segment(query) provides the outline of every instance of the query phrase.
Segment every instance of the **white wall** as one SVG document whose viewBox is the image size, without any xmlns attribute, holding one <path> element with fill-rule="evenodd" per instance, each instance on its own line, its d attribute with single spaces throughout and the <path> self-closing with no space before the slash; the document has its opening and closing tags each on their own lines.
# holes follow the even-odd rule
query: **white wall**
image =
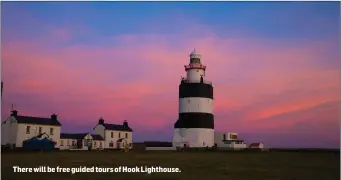
<svg viewBox="0 0 341 180">
<path fill-rule="evenodd" d="M 59 148 L 60 142 L 60 137 L 61 127 L 59 126 L 40 125 L 31 124 L 18 124 L 16 140 L 16 147 L 22 147 L 23 143 L 24 140 L 37 136 L 39 133 L 39 127 L 42 127 L 42 133 L 44 133 L 48 134 L 50 139 L 56 142 L 55 148 Z M 28 135 L 26 132 L 26 127 L 29 126 L 30 126 L 30 132 Z M 51 136 L 50 132 L 50 128 L 53 128 L 53 133 Z"/>
<path fill-rule="evenodd" d="M 75 139 L 60 139 L 60 147 L 59 145 L 60 150 L 62 150 L 74 148 L 74 146 L 72 145 L 74 141 L 76 147 L 77 145 L 77 140 Z M 68 144 L 69 141 L 69 146 Z"/>
<path fill-rule="evenodd" d="M 247 145 L 245 143 L 241 144 L 232 143 L 230 144 L 221 144 L 217 147 L 219 148 L 223 148 L 222 149 L 226 148 L 231 149 L 237 149 L 235 150 L 239 149 L 243 149 L 247 148 Z"/>
<path fill-rule="evenodd" d="M 193 112 L 197 112 L 208 113 L 213 114 L 213 100 L 209 98 L 193 97 L 189 97 L 191 98 L 180 98 L 179 101 L 179 113 Z"/>
<path fill-rule="evenodd" d="M 93 140 L 93 138 L 89 133 L 82 141 L 82 145 L 81 149 L 88 149 L 87 144 L 86 146 L 86 141 L 87 139 L 91 139 L 92 141 L 92 149 L 103 149 L 104 143 L 104 141 L 100 140 Z M 63 145 L 60 145 L 60 147 L 61 150 L 76 149 L 78 149 L 77 144 L 77 139 L 60 139 L 60 144 L 63 140 Z M 74 142 L 74 145 L 72 145 L 72 142 Z M 69 145 L 66 143 L 69 142 Z M 101 143 L 101 147 L 100 145 Z"/>
<path fill-rule="evenodd" d="M 133 139 L 132 135 L 133 136 L 132 132 L 121 131 L 117 131 L 105 130 L 105 148 L 111 148 L 111 149 L 118 148 L 117 145 L 117 140 L 123 138 L 126 140 L 123 143 L 131 143 L 131 149 L 132 147 Z M 113 147 L 110 147 L 109 144 L 109 143 L 113 142 Z M 111 135 L 112 131 L 113 133 L 113 138 Z M 127 139 L 126 137 L 126 132 L 128 135 Z M 122 144 L 121 145 L 120 149 L 121 147 L 122 149 Z M 120 134 L 121 136 L 118 135 Z"/>
<path fill-rule="evenodd" d="M 100 140 L 93 140 L 92 147 L 92 149 L 104 149 L 104 147 L 105 141 L 103 140 L 104 141 Z"/>
<path fill-rule="evenodd" d="M 217 144 L 218 147 L 220 145 L 224 143 L 222 141 L 223 139 L 223 135 L 226 133 L 222 132 L 215 132 L 214 134 L 214 138 L 215 144 Z"/>
<path fill-rule="evenodd" d="M 204 70 L 200 69 L 191 69 L 187 70 L 187 77 L 186 79 L 190 82 L 200 82 L 201 76 L 202 74 L 204 78 L 204 74 L 205 76 Z"/>
<path fill-rule="evenodd" d="M 131 147 L 129 148 L 132 148 L 133 140 L 133 134 L 132 132 L 122 131 L 118 131 L 106 130 L 104 126 L 100 124 L 98 124 L 94 129 L 95 133 L 102 136 L 105 139 L 104 144 L 104 148 L 114 149 L 117 148 L 117 140 L 121 138 L 123 138 L 125 139 L 123 143 L 120 144 L 121 147 L 119 148 L 123 148 L 124 143 L 131 143 Z M 113 147 L 110 147 L 109 145 L 112 141 L 113 143 Z M 126 133 L 128 134 L 128 138 L 124 138 L 126 137 Z M 111 132 L 113 132 L 113 137 L 111 136 Z M 120 132 L 121 136 L 119 138 L 119 134 Z"/>
<path fill-rule="evenodd" d="M 214 145 L 214 129 L 196 128 L 191 128 L 189 129 L 183 129 L 182 138 L 180 135 L 181 132 L 180 129 L 174 129 L 173 141 L 173 145 L 183 147 L 184 143 L 186 143 L 188 147 L 213 147 Z"/>
<path fill-rule="evenodd" d="M 95 133 L 96 134 L 100 135 L 103 139 L 107 138 L 105 136 L 105 127 L 103 125 L 97 124 L 99 125 L 96 125 L 94 129 Z"/>
<path fill-rule="evenodd" d="M 180 130 L 179 128 L 175 128 L 173 131 L 173 139 L 172 141 L 173 147 L 183 147 L 182 143 L 182 139 L 180 135 Z"/>
<path fill-rule="evenodd" d="M 232 136 L 229 135 L 236 135 L 237 137 L 237 133 L 231 132 L 215 132 L 214 136 L 214 140 L 218 147 L 220 146 L 224 146 L 224 142 L 222 140 L 224 139 L 224 135 L 226 136 L 226 140 L 237 140 L 230 137 Z"/>
<path fill-rule="evenodd" d="M 17 130 L 18 126 L 17 121 L 11 115 L 5 122 L 4 120 L 4 124 L 1 125 L 1 144 L 4 145 L 8 144 L 15 145 L 16 143 Z"/>
</svg>

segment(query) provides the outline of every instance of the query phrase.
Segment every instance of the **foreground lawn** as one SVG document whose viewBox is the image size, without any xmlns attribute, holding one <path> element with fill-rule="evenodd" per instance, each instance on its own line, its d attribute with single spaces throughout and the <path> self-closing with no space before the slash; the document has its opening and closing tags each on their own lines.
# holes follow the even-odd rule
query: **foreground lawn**
<svg viewBox="0 0 341 180">
<path fill-rule="evenodd" d="M 68 180 L 75 179 L 84 180 L 117 179 L 121 180 L 130 179 L 157 179 L 168 180 L 172 179 L 199 180 L 209 178 L 212 180 L 312 180 L 340 180 L 340 157 L 339 153 L 333 152 L 313 153 L 315 152 L 190 152 L 131 152 L 127 153 L 119 152 L 94 152 L 52 152 L 41 153 L 34 152 L 6 153 L 2 153 L 1 160 L 2 160 L 1 169 L 2 179 L 7 180 L 26 179 L 30 180 L 49 179 Z M 110 167 L 127 166 L 131 167 L 140 166 L 146 166 L 177 167 L 182 171 L 178 173 L 80 173 L 73 174 L 69 173 L 14 173 L 12 166 L 31 167 L 45 166 L 70 168 L 84 166 Z"/>
</svg>

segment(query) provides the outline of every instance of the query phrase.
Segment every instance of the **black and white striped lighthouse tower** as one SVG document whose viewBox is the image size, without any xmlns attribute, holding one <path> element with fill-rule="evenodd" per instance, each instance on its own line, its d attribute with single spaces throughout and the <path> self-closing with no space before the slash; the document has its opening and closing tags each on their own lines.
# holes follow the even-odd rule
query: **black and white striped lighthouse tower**
<svg viewBox="0 0 341 180">
<path fill-rule="evenodd" d="M 182 147 L 210 147 L 214 146 L 214 126 L 213 103 L 213 88 L 212 83 L 205 80 L 205 74 L 206 66 L 201 64 L 201 55 L 194 50 L 190 55 L 190 61 L 189 65 L 185 65 L 185 69 L 187 74 L 186 78 L 182 78 L 181 82 L 179 86 L 179 115 L 178 119 L 174 125 L 173 146 Z"/>
</svg>

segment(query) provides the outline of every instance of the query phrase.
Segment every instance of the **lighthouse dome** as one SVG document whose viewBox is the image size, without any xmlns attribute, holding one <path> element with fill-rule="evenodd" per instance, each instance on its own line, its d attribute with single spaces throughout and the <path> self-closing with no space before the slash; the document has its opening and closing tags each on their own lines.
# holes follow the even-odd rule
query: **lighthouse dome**
<svg viewBox="0 0 341 180">
<path fill-rule="evenodd" d="M 194 49 L 194 50 L 190 55 L 190 59 L 201 59 L 201 55 Z"/>
</svg>

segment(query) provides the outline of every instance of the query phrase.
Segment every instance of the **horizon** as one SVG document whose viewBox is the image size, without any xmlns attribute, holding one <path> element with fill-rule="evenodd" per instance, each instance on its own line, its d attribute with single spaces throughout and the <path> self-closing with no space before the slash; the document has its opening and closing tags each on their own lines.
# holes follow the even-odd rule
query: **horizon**
<svg viewBox="0 0 341 180">
<path fill-rule="evenodd" d="M 288 148 L 340 148 L 340 2 L 2 2 L 2 45 L 1 49 L 2 69 L 1 77 L 4 84 L 1 106 L 2 122 L 9 117 L 12 103 L 19 114 L 24 116 L 47 117 L 55 113 L 62 125 L 62 133 L 77 133 L 90 132 L 102 116 L 106 123 L 122 124 L 125 119 L 134 131 L 134 142 L 149 141 L 171 141 L 173 133 L 173 126 L 178 117 L 178 88 L 181 77 L 185 75 L 184 65 L 189 64 L 189 55 L 194 49 L 202 55 L 202 63 L 207 67 L 205 80 L 212 81 L 214 90 L 214 103 L 215 131 L 224 132 L 236 132 L 241 139 L 248 143 L 261 142 L 267 147 Z"/>
</svg>

